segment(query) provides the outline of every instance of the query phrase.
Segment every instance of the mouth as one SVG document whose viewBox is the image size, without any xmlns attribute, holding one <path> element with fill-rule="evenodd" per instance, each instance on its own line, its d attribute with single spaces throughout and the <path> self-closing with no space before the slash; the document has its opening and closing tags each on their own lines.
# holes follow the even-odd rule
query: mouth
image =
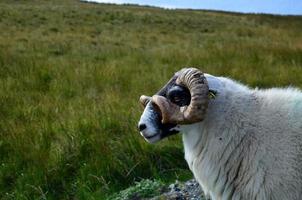
<svg viewBox="0 0 302 200">
<path fill-rule="evenodd" d="M 145 135 L 141 133 L 141 134 L 143 137 L 147 142 L 152 144 L 157 142 L 158 141 L 162 139 L 162 137 L 160 133 L 155 134 L 150 136 L 145 136 Z"/>
<path fill-rule="evenodd" d="M 147 140 L 148 138 L 148 140 L 153 138 L 159 135 L 160 134 L 155 134 L 151 136 L 144 136 Z"/>
</svg>

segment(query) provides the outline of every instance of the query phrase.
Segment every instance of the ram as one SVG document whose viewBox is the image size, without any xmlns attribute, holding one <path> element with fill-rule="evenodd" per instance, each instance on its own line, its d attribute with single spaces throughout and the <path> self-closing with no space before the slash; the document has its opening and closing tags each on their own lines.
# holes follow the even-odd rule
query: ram
<svg viewBox="0 0 302 200">
<path fill-rule="evenodd" d="M 181 132 L 183 139 L 185 158 L 190 169 L 206 194 L 214 200 L 239 199 L 246 200 L 254 199 L 285 200 L 302 200 L 302 94 L 300 90 L 292 88 L 252 89 L 228 78 L 218 77 L 203 73 L 199 70 L 194 68 L 185 68 L 174 74 L 172 78 L 161 90 L 151 97 L 141 95 L 140 102 L 146 106 L 138 124 L 141 135 L 150 143 L 154 143 L 168 136 Z"/>
</svg>

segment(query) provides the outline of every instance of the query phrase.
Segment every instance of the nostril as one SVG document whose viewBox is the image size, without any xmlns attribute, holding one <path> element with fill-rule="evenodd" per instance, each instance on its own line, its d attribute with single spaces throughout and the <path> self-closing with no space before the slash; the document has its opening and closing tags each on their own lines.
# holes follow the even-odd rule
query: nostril
<svg viewBox="0 0 302 200">
<path fill-rule="evenodd" d="M 139 131 L 144 131 L 142 130 L 146 129 L 146 125 L 144 124 L 139 124 L 138 129 L 139 127 Z"/>
</svg>

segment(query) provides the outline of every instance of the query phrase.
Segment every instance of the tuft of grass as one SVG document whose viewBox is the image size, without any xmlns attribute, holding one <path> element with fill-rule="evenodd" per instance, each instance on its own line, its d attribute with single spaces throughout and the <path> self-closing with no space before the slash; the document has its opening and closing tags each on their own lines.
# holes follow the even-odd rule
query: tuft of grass
<svg viewBox="0 0 302 200">
<path fill-rule="evenodd" d="M 37 0 L 20 1 L 2 0 L 0 4 L 0 179 L 0 199 L 106 199 L 110 194 L 125 188 L 139 180 L 150 178 L 166 182 L 178 177 L 183 178 L 191 176 L 184 159 L 180 135 L 171 137 L 155 145 L 147 144 L 139 134 L 136 128 L 142 109 L 137 101 L 141 94 L 152 95 L 167 82 L 174 72 L 185 66 L 195 66 L 206 72 L 211 74 L 231 77 L 251 86 L 265 87 L 294 85 L 298 87 L 302 87 L 302 23 L 301 16 L 288 16 L 256 15 L 205 11 L 167 10 L 149 7 L 102 5 L 84 3 L 74 0 L 55 1 Z"/>
</svg>

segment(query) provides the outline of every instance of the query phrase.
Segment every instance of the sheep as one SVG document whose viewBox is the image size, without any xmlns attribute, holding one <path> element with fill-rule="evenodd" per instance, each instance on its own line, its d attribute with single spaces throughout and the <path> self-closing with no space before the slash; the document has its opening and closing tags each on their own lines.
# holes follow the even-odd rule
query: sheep
<svg viewBox="0 0 302 200">
<path fill-rule="evenodd" d="M 302 200 L 302 92 L 298 89 L 292 88 L 252 89 L 229 78 L 217 77 L 203 73 L 199 70 L 194 68 L 185 68 L 174 74 L 172 78 L 161 90 L 151 97 L 141 96 L 140 101 L 145 108 L 138 125 L 141 134 L 149 143 L 154 143 L 168 136 L 181 132 L 183 139 L 185 158 L 191 171 L 207 196 L 214 200 L 241 199 L 245 200 L 254 199 L 261 200 L 265 199 L 280 200 Z"/>
</svg>

